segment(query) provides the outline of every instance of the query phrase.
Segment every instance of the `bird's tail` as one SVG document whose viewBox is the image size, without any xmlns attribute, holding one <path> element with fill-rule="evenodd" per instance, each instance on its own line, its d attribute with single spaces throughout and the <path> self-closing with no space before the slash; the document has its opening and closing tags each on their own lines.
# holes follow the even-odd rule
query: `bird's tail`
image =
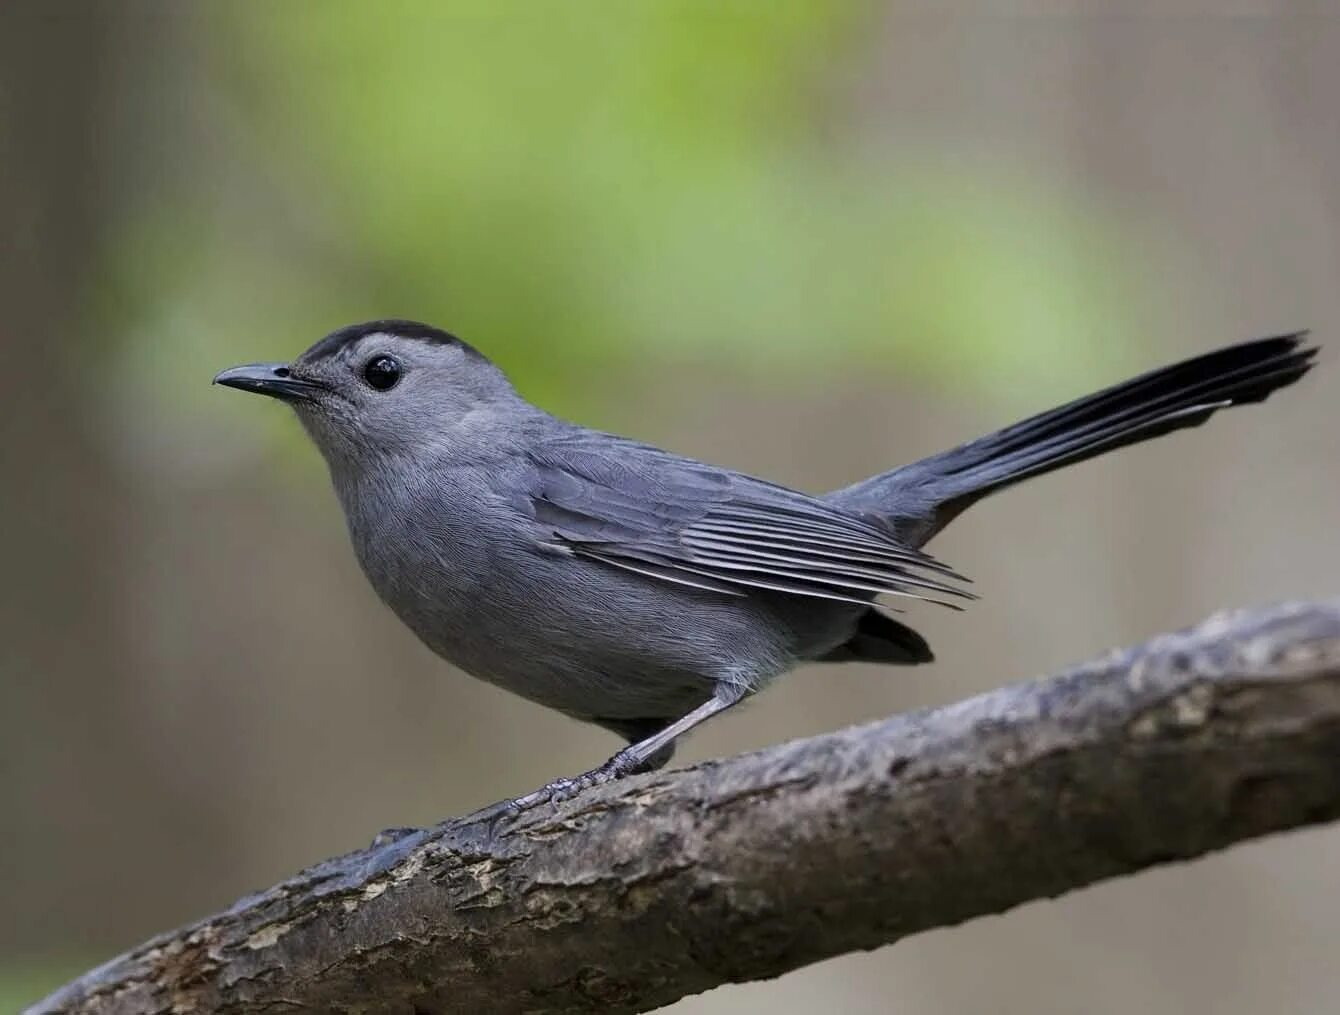
<svg viewBox="0 0 1340 1015">
<path fill-rule="evenodd" d="M 1139 376 L 959 446 L 831 494 L 828 499 L 847 508 L 888 520 L 905 540 L 919 546 L 970 504 L 990 493 L 1021 481 L 1125 446 L 1199 424 L 1219 409 L 1263 400 L 1275 390 L 1293 383 L 1309 370 L 1317 348 L 1305 345 L 1306 331 L 1233 345 Z"/>
</svg>

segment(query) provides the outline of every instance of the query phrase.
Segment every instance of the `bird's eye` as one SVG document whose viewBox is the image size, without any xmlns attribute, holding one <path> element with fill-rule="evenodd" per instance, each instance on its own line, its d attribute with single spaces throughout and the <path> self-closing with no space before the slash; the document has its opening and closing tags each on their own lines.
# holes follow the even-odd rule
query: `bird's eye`
<svg viewBox="0 0 1340 1015">
<path fill-rule="evenodd" d="M 393 358 L 385 355 L 373 357 L 365 366 L 363 370 L 363 376 L 367 383 L 376 390 L 383 391 L 389 390 L 398 382 L 401 372 L 400 364 Z"/>
</svg>

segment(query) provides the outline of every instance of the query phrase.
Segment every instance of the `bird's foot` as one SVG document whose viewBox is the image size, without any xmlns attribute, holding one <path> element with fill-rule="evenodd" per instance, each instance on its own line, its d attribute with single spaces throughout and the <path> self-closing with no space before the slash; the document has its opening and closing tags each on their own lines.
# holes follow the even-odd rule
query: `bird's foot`
<svg viewBox="0 0 1340 1015">
<path fill-rule="evenodd" d="M 492 828 L 499 820 L 518 816 L 545 804 L 557 804 L 573 798 L 585 790 L 617 780 L 642 769 L 645 761 L 628 748 L 617 753 L 599 767 L 573 777 L 558 778 L 531 792 L 516 798 L 498 803 L 475 813 L 469 819 L 471 823 L 488 822 Z"/>
<path fill-rule="evenodd" d="M 641 759 L 626 750 L 617 753 L 601 766 L 576 776 L 555 779 L 539 789 L 509 802 L 517 814 L 545 803 L 557 804 L 573 798 L 585 790 L 617 780 L 638 770 Z"/>
</svg>

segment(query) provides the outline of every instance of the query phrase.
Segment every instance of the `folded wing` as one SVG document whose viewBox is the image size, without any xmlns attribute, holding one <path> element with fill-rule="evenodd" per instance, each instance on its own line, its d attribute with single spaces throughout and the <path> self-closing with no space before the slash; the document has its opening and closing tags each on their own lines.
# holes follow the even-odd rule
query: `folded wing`
<svg viewBox="0 0 1340 1015">
<path fill-rule="evenodd" d="M 535 473 L 529 508 L 553 542 L 574 553 L 650 578 L 721 594 L 739 596 L 768 592 L 868 606 L 878 596 L 918 599 L 958 608 L 951 600 L 975 598 L 956 585 L 967 580 L 922 551 L 904 545 L 879 525 L 801 493 L 615 437 L 578 431 L 531 452 Z"/>
</svg>

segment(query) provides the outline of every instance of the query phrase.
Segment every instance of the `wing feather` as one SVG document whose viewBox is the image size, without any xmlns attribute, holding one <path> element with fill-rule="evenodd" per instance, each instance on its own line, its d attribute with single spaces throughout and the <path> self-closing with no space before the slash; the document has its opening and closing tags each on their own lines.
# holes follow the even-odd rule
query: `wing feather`
<svg viewBox="0 0 1340 1015">
<path fill-rule="evenodd" d="M 945 583 L 915 576 L 905 570 L 863 566 L 833 553 L 795 552 L 793 547 L 773 546 L 761 549 L 755 544 L 718 540 L 686 533 L 681 538 L 700 560 L 716 555 L 737 559 L 772 563 L 835 575 L 844 575 L 877 582 L 892 582 L 899 586 L 923 588 L 964 599 L 977 599 L 972 593 Z"/>
<path fill-rule="evenodd" d="M 923 551 L 900 544 L 892 534 L 875 528 L 855 518 L 850 518 L 851 528 L 845 529 L 830 525 L 823 527 L 805 524 L 805 519 L 798 520 L 790 513 L 773 513 L 730 505 L 711 510 L 703 520 L 688 527 L 694 531 L 711 529 L 723 533 L 735 528 L 740 535 L 814 545 L 825 545 L 841 551 L 844 555 L 868 554 L 920 568 L 938 571 L 948 577 L 961 582 L 968 582 L 967 578 Z M 750 520 L 740 520 L 747 512 Z"/>
<path fill-rule="evenodd" d="M 816 572 L 789 568 L 752 559 L 722 555 L 704 555 L 694 554 L 691 558 L 696 565 L 711 569 L 713 573 L 747 572 L 788 579 L 794 579 L 838 588 L 854 594 L 865 593 L 913 598 L 960 610 L 957 604 L 914 591 L 904 585 L 900 579 L 886 580 L 865 580 L 833 572 Z"/>
<path fill-rule="evenodd" d="M 583 555 L 632 572 L 674 583 L 709 591 L 735 596 L 742 596 L 746 593 L 731 585 L 685 568 L 669 564 L 661 565 L 637 558 L 629 559 L 587 548 L 580 551 Z"/>
<path fill-rule="evenodd" d="M 550 536 L 572 552 L 642 576 L 723 594 L 745 595 L 758 590 L 867 606 L 878 596 L 913 598 L 961 609 L 943 597 L 976 598 L 951 583 L 968 580 L 923 551 L 900 543 L 891 532 L 833 505 L 795 491 L 616 438 L 581 431 L 531 453 L 537 476 L 529 510 Z"/>
</svg>

